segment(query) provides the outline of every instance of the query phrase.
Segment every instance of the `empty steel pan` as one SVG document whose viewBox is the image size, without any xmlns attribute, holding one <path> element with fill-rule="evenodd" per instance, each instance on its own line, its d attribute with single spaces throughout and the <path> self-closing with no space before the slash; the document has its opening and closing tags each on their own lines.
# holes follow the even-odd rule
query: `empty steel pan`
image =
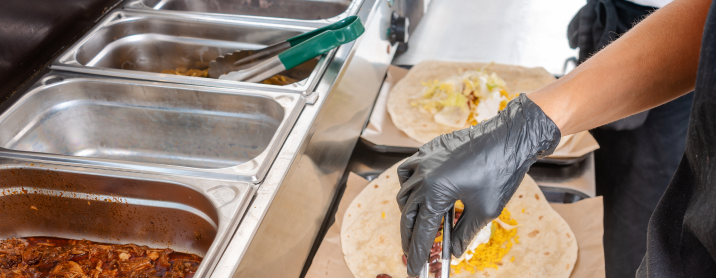
<svg viewBox="0 0 716 278">
<path fill-rule="evenodd" d="M 36 153 L 57 159 L 81 159 L 83 163 L 96 164 L 119 163 L 121 168 L 140 169 L 212 176 L 225 176 L 232 179 L 256 182 L 262 179 L 301 109 L 304 101 L 299 94 L 238 91 L 183 85 L 170 85 L 148 82 L 108 79 L 59 73 L 50 73 L 0 115 L 0 148 L 11 150 Z"/>
</svg>

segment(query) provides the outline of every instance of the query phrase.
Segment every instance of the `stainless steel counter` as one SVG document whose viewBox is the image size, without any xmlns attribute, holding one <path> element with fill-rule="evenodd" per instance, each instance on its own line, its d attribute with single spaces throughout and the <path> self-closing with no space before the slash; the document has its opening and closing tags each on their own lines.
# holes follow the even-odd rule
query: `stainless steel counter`
<svg viewBox="0 0 716 278">
<path fill-rule="evenodd" d="M 61 176 L 68 173 L 102 185 L 81 187 L 86 195 L 115 196 L 135 205 L 155 206 L 178 215 L 188 215 L 206 220 L 196 229 L 209 229 L 202 243 L 176 241 L 176 248 L 207 254 L 196 277 L 298 277 L 323 223 L 360 134 L 366 122 L 397 46 L 388 39 L 392 11 L 419 13 L 424 9 L 423 2 L 374 0 L 332 1 L 338 9 L 321 12 L 318 19 L 299 14 L 293 18 L 275 18 L 260 12 L 219 15 L 210 13 L 222 10 L 221 6 L 191 6 L 180 0 L 138 0 L 128 2 L 125 10 L 114 14 L 59 57 L 49 75 L 18 94 L 0 108 L 0 166 L 26 173 L 44 169 Z M 257 48 L 268 43 L 265 32 L 275 32 L 282 38 L 333 22 L 350 14 L 358 14 L 367 30 L 357 41 L 343 45 L 322 58 L 303 84 L 293 87 L 246 84 L 228 84 L 193 78 L 182 78 L 155 73 L 160 67 L 124 69 L 124 61 L 144 61 L 170 53 L 200 54 L 184 57 L 191 64 L 204 63 L 202 43 L 217 49 L 211 55 L 241 46 L 225 42 L 240 40 Z M 511 2 L 465 1 L 459 4 L 436 0 L 411 40 L 411 49 L 396 62 L 412 64 L 425 58 L 453 59 L 489 57 L 497 62 L 526 65 L 546 65 L 534 53 L 550 52 L 549 47 L 529 48 L 532 41 L 527 34 L 515 40 L 498 35 L 513 31 L 522 34 L 524 26 L 517 25 L 493 34 L 503 43 L 476 50 L 450 40 L 448 29 L 471 34 L 465 23 L 476 18 L 467 8 L 486 13 L 479 23 L 488 31 L 490 10 L 515 8 L 522 17 L 533 11 Z M 39 197 L 55 203 L 59 196 L 76 201 L 77 197 L 65 195 L 52 184 L 43 187 L 34 182 Z M 453 42 L 453 48 L 439 48 L 431 41 L 439 32 L 444 44 Z M 513 51 L 503 55 L 495 52 L 509 43 L 516 45 Z M 117 235 L 124 242 L 139 238 L 127 232 Z M 155 51 L 158 45 L 174 45 L 176 51 Z M 442 22 L 461 9 L 458 20 Z M 164 189 L 167 197 L 150 191 L 154 187 Z M 286 0 L 259 1 L 284 6 Z M 311 6 L 323 1 L 295 1 Z M 134 49 L 147 52 L 124 57 Z M 234 30 L 237 37 L 224 37 L 228 30 Z M 0 178 L 18 172 L 0 171 Z M 3 237 L 23 234 L 10 230 Z M 194 201 L 171 197 L 176 193 Z M 52 230 L 44 230 L 47 235 L 62 234 Z M 60 213 L 47 210 L 47 218 Z M 95 199 L 109 208 L 108 200 Z M 196 25 L 215 28 L 191 28 Z M 553 32 L 563 35 L 563 28 Z"/>
<path fill-rule="evenodd" d="M 366 26 L 366 32 L 356 43 L 358 48 L 341 47 L 336 54 L 337 59 L 347 59 L 341 67 L 330 67 L 324 76 L 324 80 L 336 80 L 336 86 L 328 88 L 329 82 L 320 84 L 317 90 L 331 92 L 321 96 L 315 104 L 306 106 L 265 180 L 262 184 L 241 225 L 218 266 L 217 271 L 234 273 L 234 277 L 298 277 L 319 231 L 359 135 L 366 122 L 396 47 L 390 45 L 385 34 L 389 21 L 391 7 L 387 1 L 366 0 L 359 13 Z"/>
<path fill-rule="evenodd" d="M 300 19 L 280 19 L 257 16 L 211 17 L 190 12 L 170 11 L 119 12 L 106 20 L 61 56 L 58 62 L 82 59 L 81 44 L 97 40 L 100 49 L 135 33 L 180 32 L 167 34 L 180 37 L 169 42 L 186 41 L 181 34 L 202 38 L 204 32 L 191 33 L 193 25 L 229 26 L 237 21 L 245 26 L 263 24 L 272 29 L 303 31 L 330 23 L 350 14 L 358 14 L 367 29 L 358 40 L 341 46 L 322 58 L 326 71 L 313 72 L 314 81 L 292 93 L 290 88 L 272 88 L 253 84 L 219 85 L 187 79 L 147 78 L 122 72 L 123 68 L 112 63 L 85 71 L 82 64 L 74 68 L 58 66 L 34 85 L 24 89 L 0 107 L 5 123 L 0 119 L 0 167 L 26 167 L 49 166 L 58 171 L 72 171 L 80 176 L 91 175 L 106 178 L 108 184 L 142 183 L 146 178 L 192 187 L 196 192 L 194 199 L 205 200 L 213 206 L 197 207 L 196 203 L 187 203 L 186 208 L 172 202 L 158 202 L 162 206 L 183 208 L 197 215 L 206 215 L 219 229 L 199 248 L 184 248 L 190 251 L 207 254 L 196 277 L 298 277 L 319 231 L 361 130 L 365 124 L 387 69 L 397 49 L 397 44 L 391 44 L 386 32 L 391 22 L 391 13 L 401 6 L 390 1 L 355 0 L 346 5 L 347 11 L 327 19 L 319 19 L 288 26 Z M 97 36 L 101 28 L 121 30 L 122 36 Z M 130 47 L 123 51 L 105 47 L 108 55 L 123 55 L 137 47 Z M 242 174 L 242 165 L 250 165 L 253 170 L 264 168 L 266 172 Z M 151 29 L 160 22 L 179 22 L 175 27 Z M 110 194 L 111 190 L 100 188 L 86 193 L 101 196 Z M 225 218 L 211 219 L 212 212 L 229 210 Z M 137 193 L 150 201 L 156 198 L 145 190 Z M 172 191 L 184 187 L 166 185 L 164 189 Z M 193 53 L 202 48 L 180 47 Z M 52 228 L 39 234 L 58 234 Z M 130 201 L 140 196 L 130 194 L 124 198 Z M 201 44 L 202 40 L 194 40 L 184 45 Z M 122 235 L 122 241 L 133 240 L 132 236 Z M 165 247 L 161 242 L 152 242 L 153 247 Z M 254 33 L 251 38 L 263 38 L 262 34 Z M 88 56 L 101 57 L 101 50 Z M 0 178 L 11 173 L 0 171 Z M 139 56 L 152 59 L 160 56 Z M 124 21 L 126 15 L 132 22 Z"/>
<path fill-rule="evenodd" d="M 567 38 L 567 24 L 586 1 L 562 0 L 533 0 L 529 1 L 511 0 L 494 1 L 488 0 L 433 0 L 430 9 L 411 36 L 408 51 L 396 57 L 393 64 L 398 65 L 413 65 L 425 60 L 473 61 L 500 63 L 533 67 L 544 67 L 552 74 L 562 74 L 565 60 L 578 54 L 577 50 L 569 49 Z"/>
</svg>

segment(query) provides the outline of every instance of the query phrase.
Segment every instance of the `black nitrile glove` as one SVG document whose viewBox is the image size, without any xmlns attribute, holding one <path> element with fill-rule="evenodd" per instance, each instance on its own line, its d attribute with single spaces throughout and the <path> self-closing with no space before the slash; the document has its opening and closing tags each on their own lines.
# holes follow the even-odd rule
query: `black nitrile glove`
<svg viewBox="0 0 716 278">
<path fill-rule="evenodd" d="M 451 253 L 458 258 L 483 226 L 499 216 L 502 210 L 521 182 L 529 168 L 537 159 L 551 154 L 559 143 L 560 131 L 553 121 L 532 101 L 523 94 L 510 102 L 496 117 L 469 128 L 440 136 L 419 148 L 419 151 L 398 167 L 401 188 L 396 198 L 402 214 L 401 221 L 402 248 L 408 259 L 408 274 L 413 277 L 418 276 L 421 268 L 427 262 L 431 247 L 444 215 L 457 200 L 462 200 L 465 208 L 455 227 L 451 239 Z"/>
</svg>

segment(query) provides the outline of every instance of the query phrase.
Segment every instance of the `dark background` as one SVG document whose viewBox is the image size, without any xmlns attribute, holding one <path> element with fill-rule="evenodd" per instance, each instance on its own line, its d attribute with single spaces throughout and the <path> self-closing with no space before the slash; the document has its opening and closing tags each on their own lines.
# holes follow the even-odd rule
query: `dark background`
<svg viewBox="0 0 716 278">
<path fill-rule="evenodd" d="M 101 19 L 104 14 L 124 0 L 0 0 L 0 103 L 4 102 L 21 85 L 36 73 L 46 67 L 57 54 L 77 40 Z"/>
</svg>

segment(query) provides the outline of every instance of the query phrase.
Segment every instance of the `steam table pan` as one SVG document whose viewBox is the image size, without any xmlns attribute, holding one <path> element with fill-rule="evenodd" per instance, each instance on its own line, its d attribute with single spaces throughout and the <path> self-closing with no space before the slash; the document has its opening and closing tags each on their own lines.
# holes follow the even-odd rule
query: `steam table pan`
<svg viewBox="0 0 716 278">
<path fill-rule="evenodd" d="M 240 0 L 214 0 L 210 1 L 202 0 L 133 0 L 126 3 L 124 9 L 130 9 L 186 16 L 188 15 L 240 19 L 257 19 L 264 18 L 301 20 L 318 23 L 325 22 L 334 22 L 356 13 L 363 0 Z"/>
<path fill-rule="evenodd" d="M 209 68 L 209 63 L 218 57 L 239 50 L 253 50 L 262 48 L 312 30 L 316 28 L 298 24 L 267 24 L 259 22 L 222 21 L 189 18 L 184 18 L 128 11 L 119 11 L 111 14 L 51 64 L 52 69 L 153 81 L 235 88 L 256 89 L 268 91 L 306 94 L 312 92 L 335 51 L 331 51 L 326 54 L 310 60 L 280 74 L 300 82 L 283 86 L 160 73 L 166 70 L 175 70 L 179 68 L 203 70 Z"/>
<path fill-rule="evenodd" d="M 298 94 L 223 89 L 187 85 L 113 79 L 51 71 L 0 115 L 0 149 L 30 153 L 49 159 L 135 170 L 191 175 L 254 182 L 262 180 L 303 106 L 306 99 Z"/>
<path fill-rule="evenodd" d="M 208 277 L 224 251 L 255 191 L 255 186 L 244 182 L 232 182 L 183 177 L 179 179 L 165 175 L 133 173 L 77 167 L 34 160 L 13 159 L 0 152 L 0 235 L 0 239 L 43 236 L 76 239 L 85 239 L 103 243 L 147 245 L 152 248 L 171 248 L 176 251 L 195 254 L 204 257 L 194 277 Z"/>
</svg>

